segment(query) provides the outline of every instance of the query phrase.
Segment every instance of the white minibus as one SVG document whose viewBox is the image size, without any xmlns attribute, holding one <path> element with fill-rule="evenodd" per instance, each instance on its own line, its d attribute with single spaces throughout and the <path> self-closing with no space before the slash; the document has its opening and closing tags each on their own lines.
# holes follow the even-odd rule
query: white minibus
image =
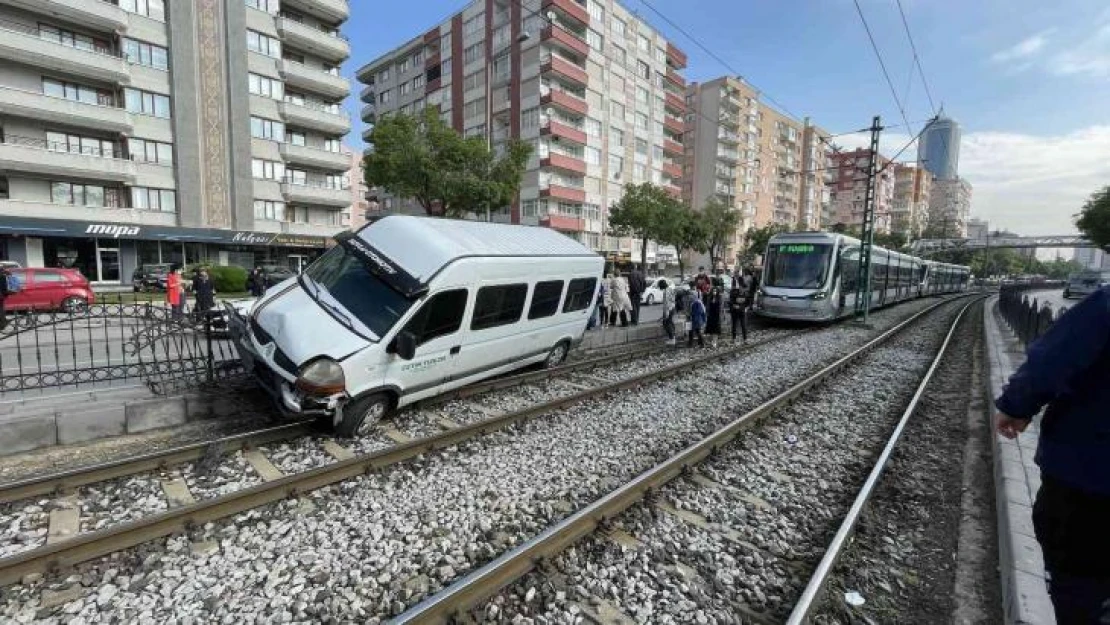
<svg viewBox="0 0 1110 625">
<path fill-rule="evenodd" d="M 407 216 L 387 216 L 360 229 L 335 236 L 337 244 L 295 277 L 275 286 L 254 304 L 247 317 L 228 309 L 232 335 L 245 368 L 257 378 L 286 415 L 318 416 L 329 420 L 339 435 L 365 434 L 389 411 L 436 394 L 531 364 L 558 365 L 581 339 L 593 309 L 604 262 L 602 257 L 566 235 L 547 228 Z"/>
</svg>

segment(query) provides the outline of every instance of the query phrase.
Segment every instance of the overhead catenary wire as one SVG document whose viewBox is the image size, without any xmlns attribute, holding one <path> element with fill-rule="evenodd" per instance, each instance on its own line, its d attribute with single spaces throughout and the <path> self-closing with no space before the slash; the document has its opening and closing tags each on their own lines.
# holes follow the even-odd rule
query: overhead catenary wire
<svg viewBox="0 0 1110 625">
<path fill-rule="evenodd" d="M 873 50 L 881 68 L 883 75 L 907 128 L 910 128 L 910 123 L 903 104 L 892 81 L 884 60 L 875 40 L 869 25 L 863 13 L 858 0 L 853 0 L 858 15 L 863 25 Z"/>
<path fill-rule="evenodd" d="M 938 115 L 938 110 L 934 103 L 926 76 L 922 66 L 909 26 L 901 0 L 895 0 L 900 14 L 901 18 L 911 49 L 913 56 L 913 61 L 921 78 L 928 101 L 934 116 Z"/>
</svg>

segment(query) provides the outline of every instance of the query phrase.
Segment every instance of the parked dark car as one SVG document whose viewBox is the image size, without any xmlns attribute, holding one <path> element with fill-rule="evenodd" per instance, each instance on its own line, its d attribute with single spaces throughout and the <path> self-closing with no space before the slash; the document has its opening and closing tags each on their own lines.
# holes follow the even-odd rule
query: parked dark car
<svg viewBox="0 0 1110 625">
<path fill-rule="evenodd" d="M 261 268 L 265 283 L 266 288 L 270 287 L 297 275 L 289 268 L 277 265 L 262 265 Z"/>
<path fill-rule="evenodd" d="M 76 269 L 27 268 L 8 270 L 21 280 L 21 291 L 7 295 L 4 304 L 8 311 L 33 311 L 62 310 L 68 312 L 78 312 L 95 302 L 95 296 L 86 278 Z"/>
<path fill-rule="evenodd" d="M 144 264 L 134 270 L 132 277 L 133 290 L 136 292 L 147 291 L 165 291 L 171 264 Z"/>
</svg>

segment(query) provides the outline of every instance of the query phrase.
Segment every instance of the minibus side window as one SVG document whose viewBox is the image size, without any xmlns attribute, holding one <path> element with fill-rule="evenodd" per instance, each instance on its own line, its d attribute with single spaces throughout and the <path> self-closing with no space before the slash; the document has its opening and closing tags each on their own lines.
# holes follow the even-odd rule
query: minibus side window
<svg viewBox="0 0 1110 625">
<path fill-rule="evenodd" d="M 529 320 L 552 316 L 557 312 L 564 285 L 563 281 L 545 281 L 536 283 L 533 292 L 533 296 L 528 315 Z"/>
<path fill-rule="evenodd" d="M 480 330 L 515 323 L 521 319 L 528 290 L 528 284 L 513 284 L 509 285 L 488 286 L 480 288 L 477 294 L 471 326 L 471 330 Z"/>
<path fill-rule="evenodd" d="M 434 294 L 406 325 L 405 330 L 412 333 L 416 338 L 417 346 L 436 338 L 452 334 L 460 329 L 466 306 L 468 291 L 464 289 L 457 289 Z"/>
<path fill-rule="evenodd" d="M 572 279 L 569 284 L 567 296 L 563 308 L 563 313 L 573 312 L 587 309 L 592 302 L 596 290 L 597 278 L 580 278 L 578 279 Z"/>
</svg>

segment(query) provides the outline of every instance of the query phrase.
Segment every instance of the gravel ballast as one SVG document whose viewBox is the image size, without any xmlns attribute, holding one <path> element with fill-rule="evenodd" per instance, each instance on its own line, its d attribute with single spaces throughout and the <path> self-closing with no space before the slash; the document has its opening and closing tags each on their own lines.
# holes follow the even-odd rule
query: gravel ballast
<svg viewBox="0 0 1110 625">
<path fill-rule="evenodd" d="M 932 301 L 922 301 L 875 313 L 871 330 L 848 324 L 754 348 L 742 356 L 635 390 L 583 403 L 552 415 L 386 470 L 197 529 L 192 536 L 158 541 L 78 567 L 77 577 L 55 576 L 7 590 L 0 602 L 0 617 L 25 620 L 63 612 L 93 622 L 150 618 L 222 622 L 347 619 L 377 623 L 608 491 L 738 413 L 750 409 L 782 388 Z M 40 591 L 76 587 L 88 595 L 50 610 L 42 610 Z M 100 594 L 108 569 L 119 579 L 105 600 Z M 189 541 L 214 541 L 217 549 L 196 549 Z"/>
</svg>

